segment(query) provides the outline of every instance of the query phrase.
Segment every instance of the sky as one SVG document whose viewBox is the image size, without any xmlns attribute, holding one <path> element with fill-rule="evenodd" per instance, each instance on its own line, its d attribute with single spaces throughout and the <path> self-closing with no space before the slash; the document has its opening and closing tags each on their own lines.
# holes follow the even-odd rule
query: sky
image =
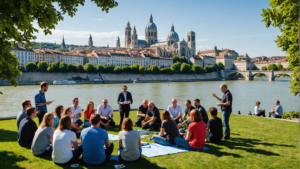
<svg viewBox="0 0 300 169">
<path fill-rule="evenodd" d="M 131 27 L 135 26 L 138 34 L 138 39 L 145 39 L 145 27 L 149 22 L 151 12 L 153 16 L 153 21 L 156 25 L 158 30 L 158 40 L 165 41 L 173 23 L 180 40 L 187 39 L 187 33 L 192 30 L 196 33 L 196 50 L 199 51 L 211 49 L 215 46 L 219 49 L 225 48 L 234 50 L 240 54 L 247 54 L 251 57 L 264 56 L 286 56 L 285 52 L 282 52 L 274 41 L 281 33 L 278 28 L 266 28 L 265 24 L 261 15 L 263 8 L 269 8 L 269 0 L 187 0 L 183 1 L 175 0 L 153 0 L 149 1 L 143 0 L 116 0 L 119 4 L 108 13 L 102 12 L 102 10 L 89 0 L 86 1 L 84 6 L 79 6 L 76 15 L 72 18 L 64 14 L 64 20 L 59 22 L 56 26 L 55 30 L 52 30 L 52 35 L 45 36 L 41 30 L 35 34 L 37 37 L 36 42 L 44 42 L 61 43 L 63 35 L 66 44 L 87 45 L 90 33 L 92 36 L 94 46 L 106 46 L 107 44 L 111 47 L 115 47 L 117 38 L 119 35 L 121 43 L 121 47 L 124 47 L 125 28 L 129 20 Z M 33 25 L 37 27 L 36 21 Z"/>
</svg>

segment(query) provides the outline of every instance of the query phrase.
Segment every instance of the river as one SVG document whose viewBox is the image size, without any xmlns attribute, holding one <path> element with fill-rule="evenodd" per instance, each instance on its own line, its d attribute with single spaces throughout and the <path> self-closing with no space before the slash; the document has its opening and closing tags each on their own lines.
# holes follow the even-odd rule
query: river
<svg viewBox="0 0 300 169">
<path fill-rule="evenodd" d="M 196 98 L 200 99 L 202 105 L 207 111 L 209 107 L 215 106 L 218 101 L 212 97 L 212 93 L 216 93 L 219 97 L 223 97 L 219 87 L 222 83 L 226 83 L 233 96 L 233 113 L 235 114 L 240 110 L 242 114 L 247 114 L 250 110 L 253 114 L 254 112 L 255 101 L 261 101 L 261 108 L 266 109 L 266 113 L 275 107 L 275 100 L 279 99 L 283 107 L 284 111 L 298 110 L 299 106 L 299 97 L 290 93 L 288 78 L 276 78 L 276 81 L 271 82 L 267 81 L 267 78 L 255 78 L 255 81 L 246 81 L 242 80 L 230 81 L 214 81 L 192 82 L 149 83 L 134 83 L 126 84 L 133 97 L 133 101 L 132 108 L 136 108 L 141 104 L 143 99 L 147 99 L 155 102 L 156 106 L 160 109 L 166 109 L 171 102 L 171 98 L 177 98 L 179 106 L 185 107 L 184 101 L 188 99 L 192 100 Z M 75 96 L 79 98 L 79 105 L 84 109 L 88 101 L 93 101 L 95 104 L 95 109 L 101 103 L 104 98 L 108 99 L 109 104 L 112 105 L 113 109 L 118 109 L 117 101 L 117 97 L 121 90 L 123 84 L 90 84 L 88 85 L 64 85 L 60 86 L 50 85 L 48 90 L 46 93 L 46 98 L 48 101 L 55 100 L 52 104 L 48 106 L 48 111 L 53 112 L 55 107 L 60 104 L 66 107 L 72 105 L 72 100 Z M 9 86 L 0 86 L 0 91 L 2 91 L 4 95 L 0 95 L 0 117 L 16 116 L 18 112 L 22 109 L 21 101 L 29 98 L 34 106 L 34 97 L 40 86 L 35 85 L 33 86 L 19 86 L 15 87 Z"/>
</svg>

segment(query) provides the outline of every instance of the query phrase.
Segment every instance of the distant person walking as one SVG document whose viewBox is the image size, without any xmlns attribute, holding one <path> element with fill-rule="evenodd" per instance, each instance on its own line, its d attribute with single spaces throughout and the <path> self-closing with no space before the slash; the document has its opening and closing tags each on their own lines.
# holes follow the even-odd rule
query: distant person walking
<svg viewBox="0 0 300 169">
<path fill-rule="evenodd" d="M 227 85 L 226 84 L 222 84 L 220 87 L 221 92 L 225 93 L 224 94 L 222 99 L 217 96 L 217 95 L 213 93 L 212 96 L 214 97 L 222 103 L 217 103 L 217 106 L 221 106 L 222 116 L 223 120 L 223 124 L 225 128 L 224 140 L 229 139 L 230 139 L 230 135 L 229 120 L 230 116 L 232 112 L 232 102 L 233 98 L 231 93 L 228 89 Z"/>
<path fill-rule="evenodd" d="M 255 115 L 257 116 L 261 116 L 266 117 L 265 115 L 265 111 L 263 108 L 263 111 L 260 107 L 260 103 L 258 100 L 255 105 Z"/>
<path fill-rule="evenodd" d="M 23 109 L 19 112 L 17 116 L 17 121 L 16 119 L 17 123 L 17 128 L 19 129 L 20 122 L 25 118 L 27 118 L 26 109 L 29 107 L 31 107 L 31 101 L 29 100 L 24 100 L 22 103 L 22 105 Z"/>
<path fill-rule="evenodd" d="M 39 124 L 41 124 L 42 121 L 45 113 L 47 112 L 47 106 L 45 105 L 50 105 L 53 101 L 46 102 L 45 93 L 46 92 L 48 91 L 49 83 L 47 82 L 42 82 L 40 85 L 40 90 L 36 93 L 35 98 L 35 104 L 37 112 L 37 115 L 39 120 Z"/>
<path fill-rule="evenodd" d="M 122 89 L 124 90 L 119 94 L 117 101 L 118 105 L 119 103 L 120 120 L 120 125 L 122 125 L 123 117 L 124 119 L 124 115 L 125 113 L 125 118 L 129 117 L 130 108 L 130 104 L 134 103 L 133 102 L 132 96 L 130 92 L 127 91 L 127 87 L 125 84 Z"/>
<path fill-rule="evenodd" d="M 275 118 L 282 118 L 283 111 L 283 107 L 281 105 L 279 100 L 276 100 L 275 102 L 276 108 L 269 112 L 269 116 L 270 118 L 272 114 Z"/>
</svg>

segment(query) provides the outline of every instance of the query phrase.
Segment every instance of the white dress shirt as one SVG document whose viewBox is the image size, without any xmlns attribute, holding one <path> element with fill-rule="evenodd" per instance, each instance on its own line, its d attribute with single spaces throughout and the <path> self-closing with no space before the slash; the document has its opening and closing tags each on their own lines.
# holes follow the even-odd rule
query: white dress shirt
<svg viewBox="0 0 300 169">
<path fill-rule="evenodd" d="M 259 106 L 255 106 L 255 115 L 259 114 L 261 110 Z"/>
<path fill-rule="evenodd" d="M 175 108 L 174 108 L 172 104 L 168 106 L 167 110 L 173 117 L 174 118 L 179 116 L 179 114 L 182 114 L 182 110 L 181 106 L 177 104 Z"/>
<path fill-rule="evenodd" d="M 76 109 L 75 108 L 73 104 L 71 107 L 72 115 L 71 113 L 71 118 L 72 120 L 71 121 L 75 123 L 76 121 L 80 119 L 80 117 L 72 119 L 72 117 L 76 116 L 77 115 L 82 112 L 81 109 L 82 108 L 78 105 Z"/>
<path fill-rule="evenodd" d="M 97 107 L 97 112 L 100 116 L 105 117 L 110 117 L 111 114 L 113 114 L 113 110 L 111 106 L 109 105 L 108 104 L 105 110 L 104 107 L 102 104 Z"/>
</svg>

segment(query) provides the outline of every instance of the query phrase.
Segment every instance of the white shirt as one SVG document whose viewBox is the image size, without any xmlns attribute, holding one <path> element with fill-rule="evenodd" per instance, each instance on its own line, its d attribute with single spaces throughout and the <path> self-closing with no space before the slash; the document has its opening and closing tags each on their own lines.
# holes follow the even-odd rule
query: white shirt
<svg viewBox="0 0 300 169">
<path fill-rule="evenodd" d="M 127 92 L 125 93 L 123 92 L 124 97 L 125 101 L 126 103 L 127 101 Z"/>
<path fill-rule="evenodd" d="M 175 109 L 172 104 L 168 106 L 167 110 L 173 117 L 174 118 L 179 116 L 179 114 L 182 114 L 182 110 L 181 106 L 177 104 Z"/>
<path fill-rule="evenodd" d="M 81 110 L 81 106 L 80 108 L 79 104 L 75 110 L 74 105 L 71 106 L 72 115 L 71 113 L 71 118 L 77 115 L 82 112 Z M 77 122 L 78 119 L 79 121 L 80 117 L 79 117 L 77 118 L 72 119 L 72 122 L 75 122 L 73 123 Z"/>
<path fill-rule="evenodd" d="M 76 134 L 73 132 L 69 130 L 64 129 L 66 130 L 61 131 L 58 129 L 54 132 L 53 139 L 53 145 L 52 160 L 56 163 L 60 163 L 60 164 L 68 162 L 73 156 L 72 149 L 72 142 L 73 142 L 77 141 Z"/>
<path fill-rule="evenodd" d="M 255 115 L 259 114 L 261 110 L 259 106 L 255 106 Z"/>
<path fill-rule="evenodd" d="M 110 117 L 111 114 L 113 114 L 113 110 L 111 106 L 109 105 L 108 104 L 105 110 L 104 107 L 102 104 L 98 106 L 97 111 L 98 114 L 103 117 Z"/>
</svg>

